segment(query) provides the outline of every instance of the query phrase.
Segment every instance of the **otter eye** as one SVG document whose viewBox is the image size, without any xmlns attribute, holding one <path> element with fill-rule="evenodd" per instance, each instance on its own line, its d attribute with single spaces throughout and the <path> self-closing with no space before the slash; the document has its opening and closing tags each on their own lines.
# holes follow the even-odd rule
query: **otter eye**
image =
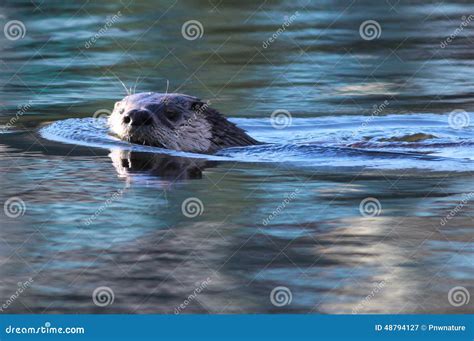
<svg viewBox="0 0 474 341">
<path fill-rule="evenodd" d="M 178 120 L 180 118 L 180 114 L 178 112 L 172 111 L 165 111 L 165 115 L 167 119 L 174 122 Z"/>
</svg>

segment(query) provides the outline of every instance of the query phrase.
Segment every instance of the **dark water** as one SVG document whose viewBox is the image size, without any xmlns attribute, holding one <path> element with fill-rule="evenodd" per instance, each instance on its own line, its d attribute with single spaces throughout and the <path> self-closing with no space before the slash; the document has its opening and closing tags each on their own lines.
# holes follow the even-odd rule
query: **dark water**
<svg viewBox="0 0 474 341">
<path fill-rule="evenodd" d="M 73 313 L 459 313 L 474 311 L 468 297 L 474 291 L 473 248 L 473 92 L 474 5 L 468 2 L 384 1 L 257 2 L 221 3 L 204 1 L 65 3 L 57 1 L 6 1 L 0 6 L 0 23 L 4 29 L 13 19 L 25 24 L 24 37 L 16 40 L 0 30 L 0 202 L 5 209 L 0 211 L 0 305 L 2 312 Z M 117 78 L 138 91 L 167 91 L 179 91 L 211 100 L 211 104 L 269 146 L 222 151 L 216 156 L 190 155 L 127 145 L 107 136 L 105 122 L 93 114 L 109 108 L 126 93 Z M 203 37 L 188 41 L 182 34 L 182 25 L 189 20 L 200 21 Z M 369 19 L 380 24 L 379 38 L 364 40 L 358 28 Z M 276 110 L 292 123 L 276 127 L 269 118 Z M 102 307 L 97 288 L 114 296 L 113 303 Z M 290 21 L 283 32 L 277 30 Z"/>
</svg>

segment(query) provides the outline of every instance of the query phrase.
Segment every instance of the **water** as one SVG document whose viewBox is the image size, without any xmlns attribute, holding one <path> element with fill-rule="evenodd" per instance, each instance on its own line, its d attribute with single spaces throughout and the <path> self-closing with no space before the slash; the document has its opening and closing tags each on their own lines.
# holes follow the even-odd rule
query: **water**
<svg viewBox="0 0 474 341">
<path fill-rule="evenodd" d="M 253 137 L 266 144 L 249 147 L 241 147 L 224 149 L 213 155 L 195 154 L 127 143 L 109 135 L 109 128 L 106 120 L 90 118 L 58 121 L 40 130 L 40 135 L 47 139 L 66 143 L 110 149 L 116 149 L 219 161 L 260 162 L 271 162 L 277 161 L 296 167 L 310 167 L 313 171 L 329 164 L 333 167 L 337 166 L 339 170 L 350 169 L 358 172 L 371 169 L 423 169 L 458 172 L 474 170 L 474 164 L 471 151 L 474 140 L 473 132 L 463 128 L 462 134 L 450 127 L 444 116 L 423 114 L 398 116 L 391 115 L 380 117 L 367 128 L 367 118 L 363 116 L 347 116 L 293 119 L 288 127 L 277 129 L 278 125 L 271 119 L 231 119 L 234 123 L 243 128 Z"/>
<path fill-rule="evenodd" d="M 80 313 L 446 313 L 473 312 L 472 303 L 457 307 L 449 303 L 448 292 L 458 285 L 473 293 L 473 175 L 472 42 L 474 34 L 469 17 L 474 5 L 459 1 L 448 4 L 433 2 L 320 2 L 213 4 L 206 1 L 165 2 L 158 5 L 140 1 L 110 4 L 41 2 L 6 2 L 0 9 L 2 26 L 12 19 L 24 22 L 27 31 L 23 39 L 9 40 L 0 34 L 0 203 L 19 203 L 19 215 L 1 213 L 0 244 L 0 299 L 8 305 L 3 312 Z M 213 156 L 177 152 L 126 144 L 107 135 L 105 121 L 91 118 L 99 110 L 110 109 L 125 93 L 117 77 L 138 91 L 166 91 L 179 91 L 211 100 L 213 106 L 266 145 L 225 150 Z M 366 20 L 376 20 L 382 27 L 379 39 L 362 40 L 358 27 Z M 201 39 L 185 40 L 180 29 L 187 20 L 199 20 L 204 28 Z M 114 303 L 103 307 L 93 303 L 93 290 L 105 286 L 113 290 Z M 287 287 L 293 297 L 290 304 L 279 307 L 269 298 L 274 287 Z M 291 125 L 275 130 L 269 116 L 275 111 L 291 113 Z M 264 49 L 263 45 L 292 14 L 292 24 Z M 19 283 L 32 277 L 32 283 L 13 301 Z M 463 22 L 467 23 L 451 42 L 442 44 Z M 94 43 L 90 40 L 107 22 L 112 23 Z"/>
</svg>

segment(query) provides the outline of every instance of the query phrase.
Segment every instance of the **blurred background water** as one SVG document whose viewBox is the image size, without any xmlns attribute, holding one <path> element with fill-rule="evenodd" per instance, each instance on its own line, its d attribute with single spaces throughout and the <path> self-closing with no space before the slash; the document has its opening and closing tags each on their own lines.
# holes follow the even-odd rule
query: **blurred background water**
<svg viewBox="0 0 474 341">
<path fill-rule="evenodd" d="M 473 312 L 472 301 L 456 306 L 447 294 L 456 286 L 473 293 L 473 227 L 472 98 L 474 90 L 472 2 L 464 1 L 256 1 L 189 1 L 113 1 L 68 3 L 57 1 L 3 1 L 0 10 L 0 145 L 0 202 L 5 209 L 0 214 L 0 303 L 8 305 L 2 312 L 67 313 L 452 313 Z M 285 144 L 260 151 L 222 152 L 222 159 L 166 154 L 108 144 L 104 133 L 86 142 L 87 132 L 102 128 L 89 121 L 96 111 L 110 108 L 126 94 L 118 79 L 139 91 L 167 91 L 185 92 L 211 101 L 216 108 L 263 141 Z M 81 126 L 60 123 L 56 135 L 80 131 L 79 140 L 67 140 L 39 133 L 59 120 L 83 118 Z M 269 118 L 276 109 L 291 112 L 292 124 L 284 129 L 272 129 Z M 186 40 L 181 29 L 188 20 L 197 20 L 202 26 L 202 37 Z M 93 302 L 95 288 L 110 287 L 115 301 L 103 307 Z M 377 21 L 375 36 L 364 40 L 360 25 L 369 19 Z M 197 203 L 197 217 L 181 208 L 188 198 Z M 14 19 L 21 22 L 19 38 L 6 29 Z M 14 300 L 19 284 L 32 278 L 31 284 Z M 283 287 L 283 304 L 274 301 L 276 287 Z M 267 40 L 291 20 L 273 43 Z M 463 123 L 453 123 L 453 109 Z M 188 298 L 205 282 L 205 286 L 194 298 Z"/>
</svg>

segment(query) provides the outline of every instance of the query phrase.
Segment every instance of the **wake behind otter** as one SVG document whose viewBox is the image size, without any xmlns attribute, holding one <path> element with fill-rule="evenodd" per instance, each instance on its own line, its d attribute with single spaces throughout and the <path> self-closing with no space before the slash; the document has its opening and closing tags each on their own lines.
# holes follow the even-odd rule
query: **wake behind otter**
<svg viewBox="0 0 474 341">
<path fill-rule="evenodd" d="M 363 169 L 383 169 L 387 170 L 412 169 L 420 169 L 434 171 L 448 171 L 469 172 L 474 171 L 474 157 L 471 152 L 474 141 L 474 134 L 473 130 L 465 131 L 461 137 L 446 124 L 443 115 L 414 114 L 407 117 L 391 116 L 380 117 L 372 126 L 354 134 L 358 125 L 364 122 L 365 116 L 329 117 L 293 119 L 292 125 L 286 129 L 277 130 L 272 127 L 268 119 L 230 119 L 230 121 L 242 127 L 254 138 L 269 144 L 232 148 L 225 148 L 214 154 L 191 153 L 129 143 L 119 140 L 109 134 L 106 120 L 88 118 L 59 121 L 40 129 L 41 136 L 47 139 L 67 143 L 107 149 L 117 149 L 174 156 L 188 158 L 196 158 L 216 161 L 267 162 L 285 163 L 287 167 L 309 167 L 314 170 L 330 169 L 337 172 L 347 170 L 359 171 Z M 394 139 L 390 138 L 413 135 L 420 132 L 434 136 L 432 138 L 413 142 Z"/>
</svg>

